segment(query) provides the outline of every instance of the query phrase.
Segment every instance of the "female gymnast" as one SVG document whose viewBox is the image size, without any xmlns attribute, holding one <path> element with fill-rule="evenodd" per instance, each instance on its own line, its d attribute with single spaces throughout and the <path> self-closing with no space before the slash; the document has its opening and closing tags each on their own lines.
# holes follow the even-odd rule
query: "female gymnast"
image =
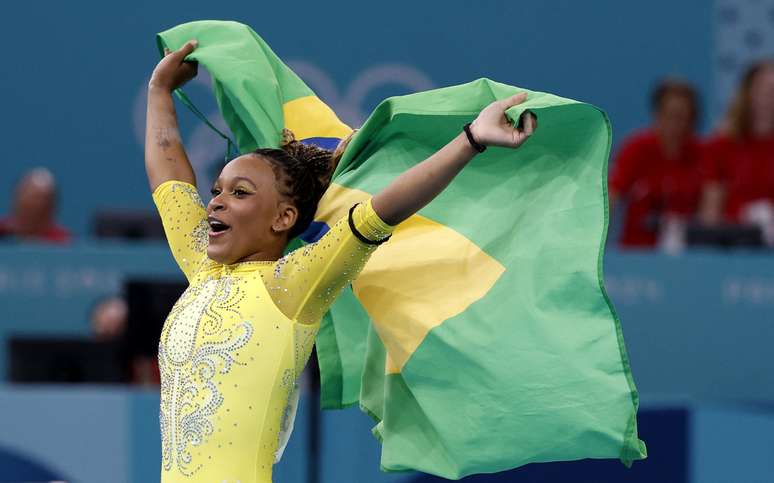
<svg viewBox="0 0 774 483">
<path fill-rule="evenodd" d="M 179 50 L 166 53 L 153 72 L 149 85 L 145 156 L 147 175 L 173 256 L 190 284 L 172 309 L 164 325 L 159 345 L 161 384 L 162 482 L 270 483 L 279 440 L 290 419 L 287 414 L 289 395 L 309 356 L 321 318 L 343 287 L 352 282 L 378 245 L 387 240 L 394 226 L 418 211 L 440 193 L 484 146 L 518 147 L 531 135 L 537 124 L 532 115 L 524 116 L 521 129 L 510 126 L 503 111 L 527 99 L 524 93 L 491 103 L 461 133 L 436 153 L 397 177 L 390 185 L 365 203 L 357 204 L 318 241 L 283 256 L 288 242 L 308 227 L 346 142 L 333 152 L 288 139 L 280 149 L 260 149 L 229 161 L 213 185 L 211 202 L 204 206 L 197 191 L 195 176 L 182 145 L 171 93 L 196 75 L 196 65 L 183 60 L 198 44 L 190 40 Z"/>
</svg>

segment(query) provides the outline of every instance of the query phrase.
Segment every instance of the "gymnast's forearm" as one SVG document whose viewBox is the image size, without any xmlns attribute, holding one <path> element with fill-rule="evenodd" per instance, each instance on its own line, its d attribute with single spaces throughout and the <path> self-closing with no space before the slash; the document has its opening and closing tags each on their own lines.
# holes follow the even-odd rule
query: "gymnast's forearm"
<svg viewBox="0 0 774 483">
<path fill-rule="evenodd" d="M 385 188 L 373 197 L 372 206 L 379 217 L 386 223 L 394 226 L 406 219 L 421 209 L 445 189 L 458 173 L 463 169 L 476 153 L 462 133 L 437 152 L 422 162 L 414 166 L 399 176 Z"/>
<path fill-rule="evenodd" d="M 525 101 L 528 95 L 523 92 L 507 98 L 495 101 L 484 108 L 473 122 L 466 126 L 466 133 L 461 133 L 440 150 L 421 163 L 413 167 L 398 177 L 382 191 L 373 197 L 372 206 L 377 215 L 386 223 L 394 226 L 411 216 L 426 205 L 445 189 L 458 173 L 467 165 L 477 152 L 483 151 L 486 146 L 499 146 L 511 148 L 517 148 L 529 138 L 537 127 L 537 121 L 534 115 L 528 111 L 521 115 L 521 119 L 517 126 L 513 126 L 511 122 L 505 115 L 506 110 Z"/>
<path fill-rule="evenodd" d="M 177 118 L 173 100 L 169 89 L 151 84 L 148 91 L 148 99 L 146 123 L 145 156 L 145 164 L 151 191 L 155 190 L 160 184 L 170 180 L 177 180 L 196 185 L 195 175 L 184 149 L 179 132 Z"/>
</svg>

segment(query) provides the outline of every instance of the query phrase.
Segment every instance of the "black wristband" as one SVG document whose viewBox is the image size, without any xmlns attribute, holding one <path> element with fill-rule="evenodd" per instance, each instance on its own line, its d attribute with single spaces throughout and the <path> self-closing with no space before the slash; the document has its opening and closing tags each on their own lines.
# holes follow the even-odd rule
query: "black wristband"
<svg viewBox="0 0 774 483">
<path fill-rule="evenodd" d="M 487 146 L 478 143 L 475 140 L 470 129 L 472 123 L 468 123 L 463 126 L 463 129 L 471 146 L 479 153 L 484 152 L 487 148 Z"/>
<path fill-rule="evenodd" d="M 391 235 L 381 240 L 376 241 L 370 240 L 360 233 L 356 228 L 354 224 L 353 217 L 353 212 L 357 205 L 357 203 L 350 208 L 348 216 L 348 223 L 351 230 L 355 237 L 362 242 L 366 244 L 373 245 L 380 245 L 389 240 Z"/>
</svg>

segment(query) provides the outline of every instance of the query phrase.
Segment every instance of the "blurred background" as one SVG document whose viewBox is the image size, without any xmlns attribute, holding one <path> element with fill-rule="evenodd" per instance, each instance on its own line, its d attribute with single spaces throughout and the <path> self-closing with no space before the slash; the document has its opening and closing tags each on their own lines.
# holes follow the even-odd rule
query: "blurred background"
<svg viewBox="0 0 774 483">
<path fill-rule="evenodd" d="M 635 2 L 546 0 L 539 2 L 472 1 L 363 3 L 352 0 L 287 4 L 243 1 L 200 1 L 47 2 L 31 0 L 3 5 L 0 67 L 2 166 L 0 173 L 0 445 L 0 482 L 53 481 L 125 483 L 159 481 L 157 332 L 185 282 L 169 254 L 150 197 L 142 161 L 146 86 L 157 57 L 154 34 L 180 23 L 200 19 L 234 19 L 251 25 L 346 122 L 358 126 L 382 98 L 484 78 L 594 103 L 608 113 L 613 127 L 609 185 L 611 224 L 605 263 L 607 288 L 621 318 L 635 379 L 641 396 L 640 435 L 648 444 L 649 458 L 628 469 L 615 460 L 533 465 L 500 474 L 467 478 L 477 482 L 774 482 L 774 227 L 774 0 L 699 0 Z M 319 413 L 314 384 L 307 384 L 293 439 L 274 475 L 279 483 L 440 482 L 423 474 L 380 474 L 378 442 L 370 435 L 371 420 L 356 409 Z M 224 155 L 226 144 L 179 105 L 183 136 L 202 187 L 208 184 Z M 204 72 L 186 88 L 200 109 L 218 126 L 223 127 Z"/>
</svg>

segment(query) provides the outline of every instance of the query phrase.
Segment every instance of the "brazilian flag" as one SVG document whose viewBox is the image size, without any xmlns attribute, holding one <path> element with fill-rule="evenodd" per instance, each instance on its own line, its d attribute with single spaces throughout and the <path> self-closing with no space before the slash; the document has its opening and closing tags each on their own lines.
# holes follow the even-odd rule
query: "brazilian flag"
<svg viewBox="0 0 774 483">
<path fill-rule="evenodd" d="M 544 93 L 528 91 L 528 100 L 506 112 L 514 124 L 526 109 L 538 116 L 540 127 L 525 145 L 516 150 L 493 147 L 474 159 L 441 195 L 398 227 L 391 240 L 376 251 L 350 289 L 345 291 L 324 319 L 317 341 L 322 377 L 323 406 L 338 408 L 356 404 L 375 419 L 374 435 L 381 440 L 383 470 L 417 470 L 449 478 L 505 470 L 529 463 L 590 458 L 618 458 L 626 464 L 646 456 L 645 444 L 637 437 L 636 416 L 638 401 L 619 322 L 602 282 L 602 261 L 608 222 L 606 175 L 611 136 L 608 117 L 594 106 Z M 202 21 L 182 25 L 158 35 L 159 48 L 177 49 L 188 39 L 197 39 L 200 45 L 190 57 L 204 65 L 213 76 L 216 99 L 242 153 L 279 143 L 282 128 L 289 128 L 302 140 L 330 148 L 351 132 L 249 27 L 234 22 Z M 445 145 L 489 103 L 525 90 L 481 78 L 467 84 L 383 100 L 353 138 L 333 176 L 332 184 L 321 201 L 314 225 L 302 238 L 312 242 L 354 204 L 384 189 L 395 177 Z"/>
</svg>

